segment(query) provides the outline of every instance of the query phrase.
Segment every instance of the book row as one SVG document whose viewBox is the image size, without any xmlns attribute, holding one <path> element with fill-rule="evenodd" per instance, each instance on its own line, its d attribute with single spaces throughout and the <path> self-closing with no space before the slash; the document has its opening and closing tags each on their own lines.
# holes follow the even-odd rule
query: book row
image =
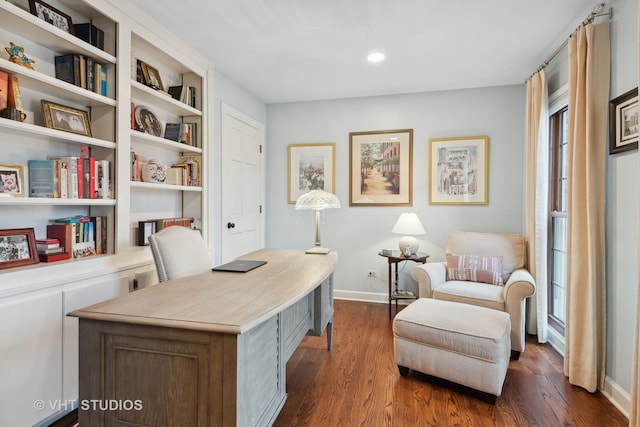
<svg viewBox="0 0 640 427">
<path fill-rule="evenodd" d="M 173 164 L 168 168 L 151 161 L 146 163 L 141 161 L 139 154 L 131 150 L 131 181 L 138 182 L 145 182 L 162 183 L 172 185 L 195 186 L 202 186 L 201 171 L 202 159 L 200 155 L 190 155 L 180 156 L 177 162 Z M 154 173 L 144 173 L 143 169 L 152 166 L 154 169 Z"/>
<path fill-rule="evenodd" d="M 90 57 L 78 54 L 67 54 L 55 57 L 55 77 L 61 80 L 99 94 L 103 96 L 107 96 L 107 68 Z"/>
<path fill-rule="evenodd" d="M 92 157 L 50 157 L 44 160 L 28 160 L 29 186 L 29 197 L 84 199 L 108 199 L 112 197 L 112 190 L 110 160 L 97 160 Z"/>
<path fill-rule="evenodd" d="M 58 239 L 60 246 L 64 249 L 64 253 L 69 253 L 72 258 L 80 258 L 107 253 L 108 227 L 107 216 L 74 216 L 76 217 L 60 218 L 54 220 L 46 227 L 47 239 Z"/>
</svg>

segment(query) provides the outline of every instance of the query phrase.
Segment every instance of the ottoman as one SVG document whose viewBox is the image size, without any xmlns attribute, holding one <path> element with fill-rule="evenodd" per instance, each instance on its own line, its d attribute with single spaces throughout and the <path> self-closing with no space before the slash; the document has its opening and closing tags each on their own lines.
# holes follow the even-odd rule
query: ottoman
<svg viewBox="0 0 640 427">
<path fill-rule="evenodd" d="M 427 298 L 420 298 L 398 313 L 393 322 L 394 346 L 395 360 L 401 375 L 406 376 L 411 369 L 493 395 L 493 402 L 501 393 L 510 358 L 510 318 L 508 313 L 468 304 Z"/>
</svg>

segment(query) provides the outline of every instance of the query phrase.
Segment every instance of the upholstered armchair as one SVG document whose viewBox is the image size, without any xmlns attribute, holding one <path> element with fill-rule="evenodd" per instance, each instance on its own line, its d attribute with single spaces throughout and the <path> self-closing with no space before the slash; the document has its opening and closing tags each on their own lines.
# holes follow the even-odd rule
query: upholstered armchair
<svg viewBox="0 0 640 427">
<path fill-rule="evenodd" d="M 524 236 L 513 234 L 498 234 L 454 231 L 449 233 L 446 250 L 447 262 L 431 262 L 414 267 L 411 272 L 411 277 L 419 283 L 419 298 L 432 298 L 481 306 L 506 312 L 511 316 L 511 340 L 512 358 L 517 359 L 525 347 L 525 299 L 535 294 L 535 280 L 525 267 L 526 261 L 526 244 Z"/>
</svg>

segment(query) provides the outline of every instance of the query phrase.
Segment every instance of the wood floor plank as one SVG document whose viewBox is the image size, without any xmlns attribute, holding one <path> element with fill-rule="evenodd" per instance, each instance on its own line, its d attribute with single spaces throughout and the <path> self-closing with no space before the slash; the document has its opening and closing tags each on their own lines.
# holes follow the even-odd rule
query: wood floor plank
<svg viewBox="0 0 640 427">
<path fill-rule="evenodd" d="M 580 427 L 603 426 L 628 426 L 628 419 L 600 393 L 590 393 L 569 383 L 563 373 L 563 358 L 548 345 L 538 344 L 533 337 L 528 337 L 526 350 L 517 361 L 511 361 L 502 394 L 493 405 L 487 402 L 471 390 L 413 371 L 406 377 L 400 377 L 393 355 L 392 321 L 388 319 L 388 305 L 336 300 L 335 307 L 333 350 L 327 351 L 325 337 L 306 337 L 287 363 L 287 400 L 274 425 L 283 427 L 296 426 L 471 426 L 475 427 L 514 426 L 567 426 Z"/>
</svg>

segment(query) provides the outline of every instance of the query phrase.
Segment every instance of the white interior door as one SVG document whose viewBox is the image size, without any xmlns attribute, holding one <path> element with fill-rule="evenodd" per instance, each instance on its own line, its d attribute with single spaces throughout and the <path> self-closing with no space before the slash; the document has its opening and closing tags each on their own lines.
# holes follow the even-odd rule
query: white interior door
<svg viewBox="0 0 640 427">
<path fill-rule="evenodd" d="M 223 104 L 222 109 L 222 150 L 221 180 L 222 190 L 221 261 L 224 263 L 239 256 L 264 247 L 263 194 L 263 165 L 262 154 L 264 125 L 228 106 Z"/>
</svg>

